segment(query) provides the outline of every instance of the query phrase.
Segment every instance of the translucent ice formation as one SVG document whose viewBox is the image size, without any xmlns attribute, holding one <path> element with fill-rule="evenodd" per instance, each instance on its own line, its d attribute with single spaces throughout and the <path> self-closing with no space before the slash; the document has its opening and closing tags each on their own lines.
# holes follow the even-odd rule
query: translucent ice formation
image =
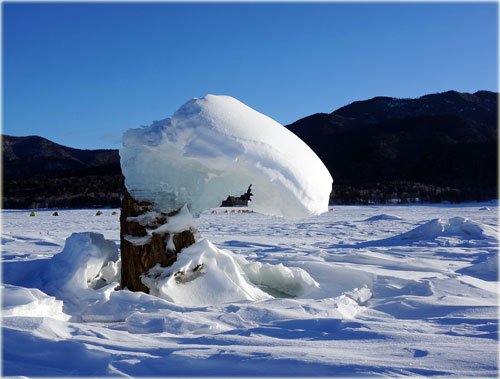
<svg viewBox="0 0 500 379">
<path fill-rule="evenodd" d="M 158 121 L 147 127 L 129 130 L 124 134 L 123 147 L 120 151 L 122 170 L 124 174 L 126 187 L 135 199 L 153 201 L 160 210 L 175 210 L 187 203 L 195 215 L 206 209 L 219 205 L 226 196 L 241 193 L 251 184 L 254 195 L 250 206 L 257 212 L 296 219 L 321 213 L 327 210 L 332 178 L 326 167 L 317 156 L 306 144 L 280 124 L 231 97 L 225 96 L 208 95 L 204 98 L 187 101 L 170 119 Z"/>
</svg>

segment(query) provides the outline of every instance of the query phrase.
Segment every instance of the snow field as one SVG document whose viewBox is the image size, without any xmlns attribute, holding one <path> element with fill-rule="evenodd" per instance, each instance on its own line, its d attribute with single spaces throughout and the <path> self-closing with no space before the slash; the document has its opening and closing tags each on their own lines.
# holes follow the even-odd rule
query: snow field
<svg viewBox="0 0 500 379">
<path fill-rule="evenodd" d="M 64 250 L 65 239 L 75 231 L 105 232 L 105 239 L 119 240 L 118 215 L 93 217 L 94 211 L 61 211 L 59 219 L 42 210 L 35 219 L 26 212 L 2 211 L 4 374 L 29 376 L 164 375 L 168 372 L 177 375 L 283 375 L 287 376 L 420 375 L 497 376 L 498 372 L 498 208 L 496 203 L 453 206 L 410 206 L 334 207 L 332 211 L 304 221 L 294 222 L 255 213 L 226 214 L 206 212 L 196 221 L 203 239 L 177 268 L 188 272 L 205 259 L 226 259 L 232 273 L 238 272 L 267 297 L 258 299 L 244 299 L 214 304 L 185 303 L 127 291 L 115 291 L 107 286 L 95 285 L 94 278 L 117 257 L 106 241 L 95 235 L 77 234 L 78 245 L 99 246 L 77 256 L 90 269 L 75 282 L 70 270 L 60 270 L 54 280 L 59 290 L 52 291 L 44 273 L 56 262 L 74 261 Z M 303 278 L 301 291 L 291 285 L 276 289 L 276 277 L 281 285 L 291 279 Z M 81 290 L 77 295 L 64 290 L 63 281 Z M 175 284 L 172 292 L 201 278 Z M 70 363 L 60 357 L 68 354 L 77 357 Z M 107 277 L 113 283 L 112 269 Z M 188 289 L 195 296 L 199 289 Z"/>
</svg>

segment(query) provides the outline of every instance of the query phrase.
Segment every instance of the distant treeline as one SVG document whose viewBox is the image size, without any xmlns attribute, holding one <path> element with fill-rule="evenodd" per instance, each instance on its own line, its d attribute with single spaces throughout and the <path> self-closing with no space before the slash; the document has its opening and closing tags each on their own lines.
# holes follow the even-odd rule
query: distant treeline
<svg viewBox="0 0 500 379">
<path fill-rule="evenodd" d="M 87 176 L 81 177 L 75 176 L 71 176 L 59 178 L 44 178 L 38 177 L 4 181 L 3 190 L 3 203 L 2 205 L 4 209 L 25 209 L 56 208 L 60 209 L 69 208 L 97 208 L 106 207 L 119 208 L 124 191 L 123 178 L 120 174 L 111 176 Z"/>
<path fill-rule="evenodd" d="M 392 182 L 388 183 L 361 184 L 356 186 L 350 185 L 334 185 L 333 190 L 330 196 L 330 204 L 381 204 L 416 203 L 465 202 L 474 202 L 485 201 L 497 198 L 497 187 L 487 187 L 479 186 L 464 188 L 460 188 L 444 187 L 428 184 L 409 182 Z"/>
<path fill-rule="evenodd" d="M 53 209 L 78 208 L 119 208 L 124 194 L 123 178 L 119 175 L 111 177 L 75 177 L 42 179 L 38 178 L 10 181 L 4 184 L 4 193 L 17 195 L 3 196 L 3 209 L 32 209 L 49 208 Z M 331 205 L 420 203 L 485 201 L 497 198 L 497 187 L 485 187 L 481 186 L 466 188 L 441 187 L 422 183 L 402 182 L 384 183 L 364 184 L 355 186 L 349 185 L 334 185 L 330 198 Z"/>
</svg>

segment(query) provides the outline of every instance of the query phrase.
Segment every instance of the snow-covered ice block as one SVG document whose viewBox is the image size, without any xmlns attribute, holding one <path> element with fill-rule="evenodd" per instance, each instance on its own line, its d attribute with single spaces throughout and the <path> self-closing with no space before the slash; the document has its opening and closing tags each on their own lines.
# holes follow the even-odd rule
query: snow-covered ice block
<svg viewBox="0 0 500 379">
<path fill-rule="evenodd" d="M 332 178 L 326 167 L 312 150 L 301 140 L 279 123 L 247 106 L 234 98 L 227 96 L 208 95 L 204 98 L 188 100 L 171 118 L 155 122 L 147 127 L 127 130 L 123 138 L 123 147 L 120 151 L 121 163 L 127 189 L 136 200 L 152 200 L 160 210 L 175 210 L 187 203 L 195 216 L 212 207 L 218 206 L 227 195 L 242 193 L 250 183 L 254 194 L 251 205 L 256 212 L 297 219 L 327 211 Z"/>
<path fill-rule="evenodd" d="M 273 298 L 270 294 L 284 294 L 290 296 L 302 296 L 319 287 L 318 283 L 305 271 L 299 268 L 289 268 L 280 264 L 276 265 L 256 263 L 251 263 L 228 250 L 219 249 L 206 239 L 202 239 L 190 247 L 183 249 L 172 266 L 164 268 L 158 265 L 152 268 L 142 279 L 143 283 L 149 288 L 151 294 L 180 305 L 197 307 L 244 301 L 255 301 Z M 267 290 L 264 292 L 259 286 Z"/>
<path fill-rule="evenodd" d="M 143 283 L 149 288 L 151 294 L 165 299 L 172 302 L 186 306 L 203 306 L 249 300 L 254 301 L 272 297 L 250 283 L 249 283 L 232 253 L 226 250 L 220 250 L 207 239 L 203 239 L 187 248 L 183 249 L 172 266 L 164 268 L 158 265 L 151 269 L 148 274 L 142 278 Z"/>
<path fill-rule="evenodd" d="M 119 256 L 116 244 L 112 241 L 106 240 L 102 234 L 90 232 L 82 232 L 80 233 L 74 233 L 66 239 L 65 245 L 62 252 L 53 257 L 44 275 L 44 288 L 50 293 L 65 298 L 70 294 L 75 295 L 79 292 L 91 289 L 99 289 L 118 280 L 119 271 Z"/>
</svg>

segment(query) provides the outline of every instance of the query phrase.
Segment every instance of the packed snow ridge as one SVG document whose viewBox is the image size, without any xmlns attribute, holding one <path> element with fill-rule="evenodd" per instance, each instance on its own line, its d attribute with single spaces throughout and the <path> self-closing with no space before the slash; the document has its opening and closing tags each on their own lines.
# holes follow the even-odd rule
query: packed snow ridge
<svg viewBox="0 0 500 379">
<path fill-rule="evenodd" d="M 89 232 L 72 233 L 66 240 L 62 252 L 55 255 L 42 266 L 41 282 L 30 284 L 42 287 L 43 292 L 34 288 L 24 288 L 6 284 L 2 286 L 3 298 L 3 312 L 9 316 L 36 316 L 66 319 L 68 315 L 84 320 L 110 321 L 123 318 L 124 307 L 122 291 L 118 291 L 120 278 L 120 263 L 115 242 L 105 239 L 102 234 Z M 277 297 L 303 297 L 319 289 L 319 284 L 302 268 L 256 262 L 252 262 L 228 250 L 218 248 L 207 239 L 203 238 L 188 248 L 183 249 L 176 262 L 170 267 L 155 266 L 141 279 L 150 289 L 150 295 L 158 297 L 178 306 L 201 307 L 223 304 L 273 299 Z M 114 309 L 120 309 L 115 316 L 110 316 Z M 28 275 L 35 277 L 40 273 L 33 272 Z"/>
<path fill-rule="evenodd" d="M 302 141 L 282 125 L 229 96 L 208 95 L 203 98 L 189 100 L 172 117 L 142 128 L 128 130 L 124 135 L 123 147 L 120 151 L 122 170 L 125 177 L 125 185 L 132 196 L 138 200 L 151 200 L 161 210 L 174 210 L 188 204 L 193 214 L 198 215 L 204 210 L 217 206 L 228 194 L 238 194 L 251 183 L 254 194 L 251 205 L 254 210 L 265 214 L 297 219 L 322 213 L 327 210 L 332 181 L 330 173 L 314 152 Z"/>
<path fill-rule="evenodd" d="M 460 217 L 455 217 L 448 219 L 434 219 L 423 224 L 406 233 L 401 234 L 400 238 L 404 240 L 433 239 L 442 236 L 454 236 L 461 237 L 465 239 L 469 239 L 473 238 L 478 240 L 488 238 L 495 239 L 496 232 L 493 228 L 478 224 L 466 218 Z"/>
<path fill-rule="evenodd" d="M 262 264 L 258 262 L 250 262 L 228 250 L 219 249 L 205 238 L 189 247 L 184 249 L 172 266 L 165 268 L 156 265 L 143 279 L 143 283 L 150 288 L 150 294 L 154 295 L 179 305 L 188 306 L 205 306 L 235 302 L 264 300 L 274 298 L 269 293 L 279 297 L 297 297 L 306 295 L 318 288 L 319 284 L 304 270 L 294 267 L 290 268 L 282 265 Z"/>
</svg>

